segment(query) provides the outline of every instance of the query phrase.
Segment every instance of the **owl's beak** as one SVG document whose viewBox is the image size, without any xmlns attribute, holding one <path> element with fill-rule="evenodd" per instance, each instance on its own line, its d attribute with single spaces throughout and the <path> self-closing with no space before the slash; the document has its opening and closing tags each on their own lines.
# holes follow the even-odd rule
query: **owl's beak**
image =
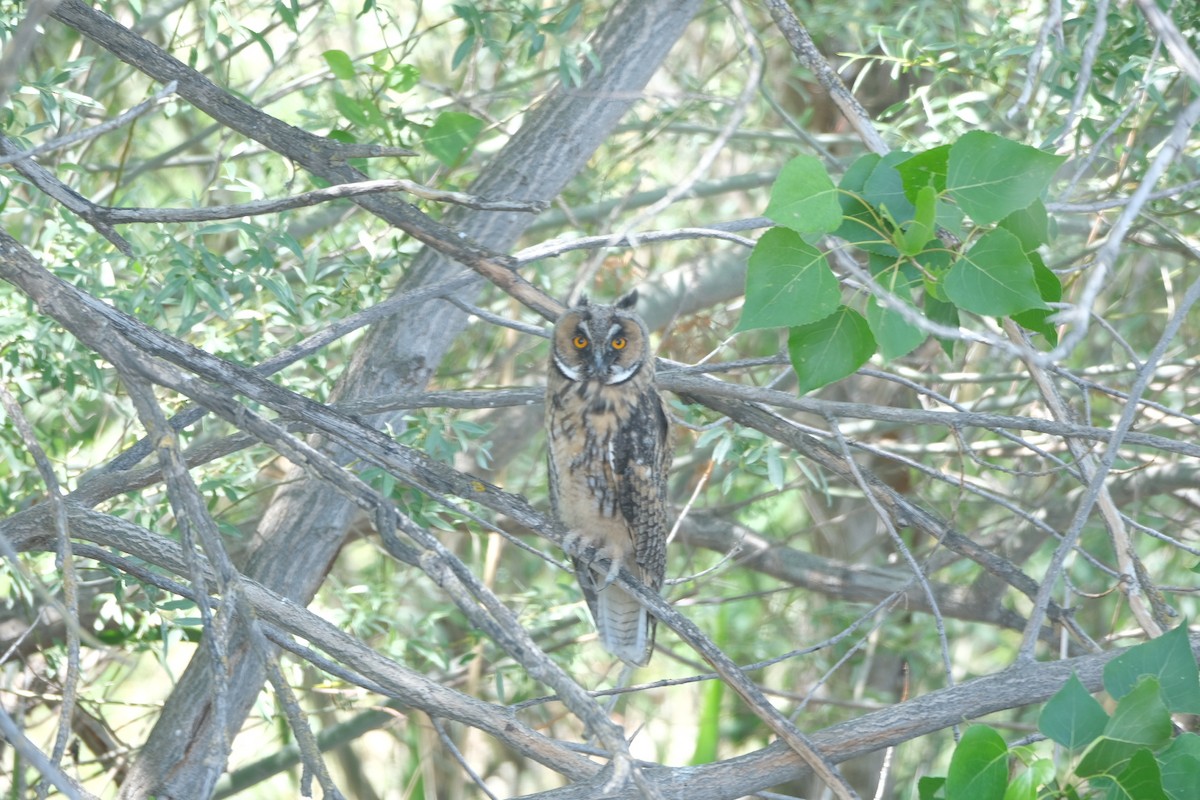
<svg viewBox="0 0 1200 800">
<path fill-rule="evenodd" d="M 593 358 L 594 374 L 598 376 L 606 376 L 608 371 L 606 366 L 603 362 L 604 358 L 603 359 L 604 354 L 602 350 L 597 349 L 593 354 Z"/>
</svg>

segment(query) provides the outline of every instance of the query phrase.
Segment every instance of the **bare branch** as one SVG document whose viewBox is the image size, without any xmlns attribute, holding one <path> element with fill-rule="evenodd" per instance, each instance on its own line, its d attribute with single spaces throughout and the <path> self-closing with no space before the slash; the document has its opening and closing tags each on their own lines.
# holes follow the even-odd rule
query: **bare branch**
<svg viewBox="0 0 1200 800">
<path fill-rule="evenodd" d="M 1086 493 L 1080 502 L 1070 528 L 1065 534 L 1054 555 L 1039 589 L 1022 642 L 1020 654 L 1024 661 L 1032 660 L 1038 631 L 1067 555 L 1076 542 L 1095 503 L 1104 490 L 1106 479 L 1118 455 L 1121 443 L 1126 440 L 1138 414 L 1137 399 L 1144 393 L 1157 364 L 1178 333 L 1190 308 L 1200 299 L 1200 279 L 1189 286 L 1179 307 L 1169 321 L 1141 369 L 1129 393 L 1130 397 L 1111 435 L 1104 453 L 1089 480 Z M 1191 105 L 1200 116 L 1200 100 Z"/>
<path fill-rule="evenodd" d="M 29 740 L 4 708 L 0 705 L 0 735 L 13 746 L 20 756 L 41 773 L 44 779 L 72 800 L 97 800 L 95 796 L 82 790 L 78 785 L 61 771 L 60 767 L 49 758 Z"/>
<path fill-rule="evenodd" d="M 1028 663 L 927 694 L 816 732 L 812 741 L 836 763 L 912 740 L 925 734 L 1006 709 L 1021 708 L 1040 703 L 1053 696 L 1074 673 L 1089 691 L 1101 690 L 1104 665 L 1128 651 L 1119 649 L 1107 652 L 1054 661 Z M 675 791 L 680 796 L 717 800 L 738 798 L 809 775 L 806 765 L 780 741 L 753 753 L 703 766 L 680 768 L 661 767 L 646 770 L 648 780 Z M 595 780 L 527 796 L 524 800 L 586 800 L 595 796 Z M 615 800 L 639 800 L 635 793 L 627 789 L 610 796 Z M 1200 636 L 1194 634 L 1190 640 L 1193 653 L 1200 656 Z"/>
<path fill-rule="evenodd" d="M 702 238 L 714 238 L 733 242 L 748 248 L 753 248 L 755 241 L 716 226 L 702 228 L 688 228 L 623 235 L 602 235 L 569 240 L 551 240 L 518 252 L 514 257 L 517 263 L 523 265 L 547 258 L 552 258 L 574 250 L 625 247 L 630 247 L 666 241 L 675 241 Z M 754 227 L 767 227 L 774 224 L 764 218 L 736 222 Z"/>
<path fill-rule="evenodd" d="M 1039 363 L 1048 364 L 1063 361 L 1085 337 L 1093 307 L 1105 285 L 1126 236 L 1144 206 L 1153 187 L 1180 154 L 1187 143 L 1192 129 L 1200 119 L 1200 99 L 1196 99 L 1180 112 L 1171 131 L 1162 142 L 1154 159 L 1146 170 L 1137 189 L 1110 230 L 1090 269 L 1091 273 L 1073 306 L 1067 311 L 1059 312 L 1052 321 L 1071 325 L 1057 346 L 1051 352 L 1037 355 Z"/>
<path fill-rule="evenodd" d="M 786 0 L 766 0 L 766 5 L 777 26 L 787 41 L 798 61 L 813 72 L 846 119 L 871 151 L 881 155 L 888 153 L 890 149 L 876 129 L 870 116 L 845 85 L 838 74 L 828 63 L 817 48 L 807 30 L 799 20 Z"/>
<path fill-rule="evenodd" d="M 46 487 L 54 513 L 57 567 L 62 576 L 64 602 L 66 615 L 64 619 L 67 636 L 67 666 L 60 708 L 60 720 L 51 757 L 53 772 L 57 772 L 65 753 L 72 727 L 71 722 L 75 711 L 80 677 L 80 646 L 79 583 L 71 542 L 66 502 L 54 469 L 21 408 L 6 386 L 0 384 L 0 404 L 24 441 L 27 448 Z M 51 776 L 43 771 L 48 781 Z"/>
<path fill-rule="evenodd" d="M 435 190 L 412 181 L 400 179 L 367 180 L 309 191 L 292 197 L 254 201 L 242 204 L 183 209 L 97 207 L 95 211 L 97 217 L 112 224 L 123 224 L 161 222 L 194 222 L 236 218 L 275 213 L 334 200 L 388 192 L 403 191 L 427 200 L 450 203 L 481 210 L 538 212 L 545 207 L 546 203 L 486 199 L 462 192 Z"/>
<path fill-rule="evenodd" d="M 12 32 L 0 57 L 0 107 L 5 105 L 12 88 L 16 82 L 18 72 L 28 58 L 39 35 L 37 28 L 59 0 L 31 0 L 27 5 L 25 15 Z"/>
<path fill-rule="evenodd" d="M 1135 0 L 1139 9 L 1156 34 L 1163 40 L 1168 50 L 1181 70 L 1189 77 L 1196 87 L 1200 89 L 1200 57 L 1191 47 L 1172 19 L 1152 0 Z"/>
<path fill-rule="evenodd" d="M 96 206 L 60 181 L 51 173 L 43 167 L 28 159 L 13 162 L 13 168 L 27 179 L 37 188 L 85 220 L 119 250 L 123 254 L 132 257 L 134 254 L 131 245 L 109 224 L 95 215 Z M 11 155 L 18 152 L 16 145 L 5 136 L 0 135 L 0 155 Z"/>
<path fill-rule="evenodd" d="M 95 139 L 104 134 L 122 127 L 148 112 L 169 96 L 175 94 L 177 86 L 175 82 L 171 82 L 155 93 L 151 97 L 117 116 L 97 125 L 60 137 L 48 141 L 27 150 L 7 153 L 0 157 L 0 166 L 27 159 L 31 159 L 41 155 Z"/>
<path fill-rule="evenodd" d="M 529 728 L 506 709 L 489 704 L 447 688 L 383 656 L 302 607 L 243 577 L 246 596 L 260 618 L 314 644 L 340 663 L 348 665 L 372 682 L 367 689 L 384 688 L 390 695 L 417 709 L 473 726 L 503 741 L 507 746 L 573 779 L 581 779 L 599 772 L 599 766 Z M 181 575 L 188 570 L 182 551 L 175 543 L 119 518 L 74 507 L 70 511 L 70 525 L 77 536 L 107 548 L 113 548 Z M 52 549 L 51 521 L 45 507 L 35 507 L 0 521 L 0 535 L 20 551 Z M 195 589 L 178 586 L 174 590 L 195 601 Z M 106 550 L 89 552 L 89 556 L 105 560 L 108 554 Z"/>
</svg>

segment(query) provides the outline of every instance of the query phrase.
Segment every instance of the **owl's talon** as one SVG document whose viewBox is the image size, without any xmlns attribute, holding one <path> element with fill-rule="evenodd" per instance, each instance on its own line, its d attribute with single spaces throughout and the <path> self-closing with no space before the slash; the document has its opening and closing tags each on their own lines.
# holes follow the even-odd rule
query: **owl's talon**
<svg viewBox="0 0 1200 800">
<path fill-rule="evenodd" d="M 609 558 L 609 567 L 599 588 L 606 588 L 615 582 L 619 575 L 621 567 L 621 563 L 619 559 L 613 558 Z M 606 556 L 607 554 L 600 554 Z"/>
<path fill-rule="evenodd" d="M 581 555 L 581 549 L 580 544 L 582 537 L 580 532 L 571 530 L 567 532 L 562 539 L 561 547 L 567 555 L 577 557 Z"/>
</svg>

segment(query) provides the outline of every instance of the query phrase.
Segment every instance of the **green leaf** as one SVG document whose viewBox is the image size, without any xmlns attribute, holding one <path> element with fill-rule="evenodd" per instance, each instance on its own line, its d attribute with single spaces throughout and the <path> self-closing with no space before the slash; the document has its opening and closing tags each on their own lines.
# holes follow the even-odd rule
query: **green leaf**
<svg viewBox="0 0 1200 800">
<path fill-rule="evenodd" d="M 964 225 L 965 215 L 957 205 L 939 200 L 936 206 L 936 220 L 937 226 L 946 230 L 956 236 L 960 241 L 967 238 L 967 231 Z"/>
<path fill-rule="evenodd" d="M 463 41 L 459 45 L 456 49 L 452 57 L 451 68 L 453 70 L 457 69 L 461 64 L 474 49 L 476 41 L 476 37 L 473 32 L 467 34 Z"/>
<path fill-rule="evenodd" d="M 884 219 L 863 197 L 867 181 L 882 159 L 878 154 L 869 153 L 858 158 L 844 174 L 839 185 L 839 201 L 843 214 L 843 220 L 834 235 L 869 252 L 894 257 L 900 255 L 890 241 L 891 232 Z"/>
<path fill-rule="evenodd" d="M 916 210 L 906 194 L 902 178 L 895 166 L 909 158 L 909 154 L 903 151 L 892 151 L 886 155 L 877 163 L 864 184 L 862 195 L 873 206 L 891 218 L 893 222 L 900 223 L 913 219 Z"/>
<path fill-rule="evenodd" d="M 789 335 L 788 348 L 792 363 L 800 381 L 799 392 L 803 394 L 851 374 L 866 362 L 877 348 L 866 320 L 857 312 L 842 305 L 837 311 L 820 321 L 792 328 Z"/>
<path fill-rule="evenodd" d="M 408 64 L 401 63 L 396 65 L 388 72 L 386 77 L 388 88 L 398 93 L 403 93 L 409 91 L 419 83 L 421 74 L 419 69 Z"/>
<path fill-rule="evenodd" d="M 997 222 L 1015 211 L 1026 208 L 1043 194 L 1064 158 L 1005 139 L 989 132 L 974 131 L 964 135 L 951 146 L 947 165 L 946 188 L 968 215 L 980 226 Z"/>
<path fill-rule="evenodd" d="M 1200 713 L 1200 677 L 1195 659 L 1192 655 L 1185 621 L 1174 629 L 1155 639 L 1134 647 L 1105 666 L 1103 677 L 1105 687 L 1114 698 L 1121 699 L 1131 691 L 1142 676 L 1151 675 L 1158 679 L 1166 706 L 1173 713 Z"/>
<path fill-rule="evenodd" d="M 842 208 L 838 198 L 838 193 L 823 164 L 815 157 L 803 155 L 792 159 L 781 170 L 771 189 L 770 200 L 764 214 L 770 219 L 801 234 L 823 235 L 837 230 L 842 222 Z"/>
<path fill-rule="evenodd" d="M 1003 800 L 1037 800 L 1039 787 L 1044 785 L 1039 779 L 1039 774 L 1030 768 L 1022 771 L 1013 778 L 1005 792 Z"/>
<path fill-rule="evenodd" d="M 1049 243 L 1049 218 L 1045 207 L 1040 199 L 1035 199 L 1028 207 L 1013 212 L 999 222 L 999 227 L 1008 230 L 1018 237 L 1023 249 L 1027 252 L 1035 250 L 1042 245 Z"/>
<path fill-rule="evenodd" d="M 368 113 L 362 108 L 362 102 L 358 100 L 340 92 L 334 92 L 334 98 L 335 106 L 340 116 L 356 127 L 365 127 L 369 125 Z"/>
<path fill-rule="evenodd" d="M 1033 761 L 1012 780 L 1005 794 L 1004 800 L 1038 800 L 1041 789 L 1050 785 L 1054 781 L 1056 772 L 1054 762 L 1047 758 L 1040 758 Z"/>
<path fill-rule="evenodd" d="M 1160 685 L 1156 677 L 1145 675 L 1118 703 L 1105 728 L 1104 735 L 1095 740 L 1084 754 L 1075 770 L 1078 776 L 1085 777 L 1115 773 L 1140 748 L 1147 747 L 1155 749 L 1165 744 L 1171 736 L 1171 717 L 1160 695 Z"/>
<path fill-rule="evenodd" d="M 938 195 L 945 193 L 948 160 L 951 146 L 947 144 L 918 153 L 895 165 L 897 171 L 901 177 L 907 196 L 916 204 L 918 191 L 926 187 L 932 187 Z"/>
<path fill-rule="evenodd" d="M 695 745 L 695 749 L 690 763 L 694 765 L 707 764 L 717 760 L 722 728 L 722 716 L 721 711 L 724 694 L 724 683 L 720 681 L 710 681 L 701 691 L 702 699 L 699 710 L 699 730 Z M 724 646 L 728 640 L 728 623 L 729 611 L 727 606 L 718 610 L 713 640 L 719 646 Z"/>
<path fill-rule="evenodd" d="M 335 77 L 341 80 L 353 80 L 356 74 L 354 66 L 352 61 L 348 54 L 340 50 L 327 50 L 322 54 L 331 71 Z"/>
<path fill-rule="evenodd" d="M 1038 729 L 1050 739 L 1069 749 L 1078 749 L 1090 743 L 1103 733 L 1109 717 L 1100 704 L 1085 688 L 1073 672 L 1064 685 L 1043 707 L 1038 720 Z"/>
<path fill-rule="evenodd" d="M 1003 800 L 1008 784 L 1008 748 L 1003 738 L 993 729 L 985 725 L 973 725 L 965 731 L 952 756 L 946 779 L 946 800 Z"/>
<path fill-rule="evenodd" d="M 484 121 L 465 112 L 441 112 L 432 125 L 421 132 L 421 139 L 426 150 L 443 164 L 450 167 L 456 165 L 460 158 L 473 144 L 484 126 Z"/>
<path fill-rule="evenodd" d="M 1148 749 L 1142 748 L 1135 752 L 1126 766 L 1117 776 L 1107 779 L 1111 782 L 1107 797 L 1111 800 L 1168 800 L 1163 788 L 1160 769 L 1154 755 Z"/>
<path fill-rule="evenodd" d="M 952 328 L 957 328 L 960 322 L 957 306 L 951 303 L 941 301 L 934 297 L 926 295 L 924 302 L 925 316 L 931 321 Z M 938 340 L 947 356 L 953 358 L 953 352 L 956 340 L 952 338 L 938 337 Z"/>
<path fill-rule="evenodd" d="M 1143 675 L 1131 691 L 1120 699 L 1105 728 L 1105 735 L 1141 745 L 1155 747 L 1167 743 L 1171 734 L 1170 712 L 1163 701 L 1160 681 L 1152 675 Z"/>
<path fill-rule="evenodd" d="M 918 780 L 918 800 L 944 800 L 945 796 L 944 791 L 946 780 L 944 777 L 923 776 Z"/>
<path fill-rule="evenodd" d="M 795 326 L 817 321 L 829 315 L 838 307 L 840 296 L 839 282 L 829 267 L 823 254 L 789 228 L 772 228 L 761 236 L 749 257 L 746 280 L 745 303 L 736 331 L 764 328 Z"/>
<path fill-rule="evenodd" d="M 1169 747 L 1162 752 L 1159 757 L 1161 768 L 1163 789 L 1171 800 L 1190 800 L 1194 798 L 1197 777 L 1200 773 L 1200 735 L 1190 732 L 1185 732 L 1174 739 Z"/>
<path fill-rule="evenodd" d="M 872 296 L 868 301 L 866 308 L 866 318 L 884 359 L 889 360 L 905 356 L 926 340 L 925 332 L 905 320 L 901 314 L 881 304 L 878 299 Z M 907 279 L 896 270 L 880 277 L 879 282 L 883 287 L 915 309 L 911 301 L 911 294 Z"/>
<path fill-rule="evenodd" d="M 845 172 L 839 184 L 839 188 L 846 192 L 852 192 L 860 195 L 864 193 L 866 182 L 882 159 L 880 155 L 873 153 L 866 153 L 855 160 Z"/>
<path fill-rule="evenodd" d="M 261 33 L 247 29 L 246 34 L 260 46 L 271 65 L 275 65 L 275 56 L 273 50 L 267 40 Z"/>
<path fill-rule="evenodd" d="M 1062 296 L 1062 286 L 1058 276 L 1045 266 L 1037 252 L 1032 251 L 1027 253 L 1033 268 L 1035 281 L 1042 299 L 1048 303 L 1060 301 Z M 1012 315 L 1013 320 L 1027 329 L 1042 334 L 1053 346 L 1058 344 L 1058 329 L 1049 321 L 1049 317 L 1055 312 L 1051 309 L 1032 309 Z"/>
<path fill-rule="evenodd" d="M 934 238 L 936 210 L 936 195 L 933 188 L 926 186 L 919 191 L 915 204 L 913 220 L 897 234 L 896 239 L 899 251 L 905 255 L 914 256 L 921 252 L 929 241 Z"/>
<path fill-rule="evenodd" d="M 1030 262 L 1021 248 L 1019 240 L 1007 230 L 996 229 L 980 238 L 970 250 L 964 254 L 945 276 L 943 285 L 946 296 L 959 307 L 978 314 L 990 316 L 1006 316 L 1032 308 L 1044 308 Z"/>
<path fill-rule="evenodd" d="M 279 15 L 289 29 L 294 33 L 298 32 L 297 20 L 298 8 L 292 9 L 289 3 L 285 3 L 277 0 L 274 4 L 274 9 Z"/>
<path fill-rule="evenodd" d="M 778 491 L 782 491 L 784 487 L 786 474 L 784 464 L 777 448 L 771 447 L 767 449 L 767 469 L 768 479 L 773 488 Z"/>
</svg>

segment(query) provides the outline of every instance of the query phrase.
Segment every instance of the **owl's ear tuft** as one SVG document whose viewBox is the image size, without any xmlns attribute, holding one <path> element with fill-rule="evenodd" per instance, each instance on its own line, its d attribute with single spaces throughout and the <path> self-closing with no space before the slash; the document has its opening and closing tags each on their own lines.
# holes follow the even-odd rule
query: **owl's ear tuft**
<svg viewBox="0 0 1200 800">
<path fill-rule="evenodd" d="M 576 304 L 577 307 L 586 307 L 590 305 L 590 299 L 587 294 L 582 294 L 579 298 Z"/>
<path fill-rule="evenodd" d="M 636 305 L 638 298 L 638 293 L 637 289 L 634 289 L 629 292 L 616 301 L 616 307 L 620 309 L 631 309 Z"/>
</svg>

